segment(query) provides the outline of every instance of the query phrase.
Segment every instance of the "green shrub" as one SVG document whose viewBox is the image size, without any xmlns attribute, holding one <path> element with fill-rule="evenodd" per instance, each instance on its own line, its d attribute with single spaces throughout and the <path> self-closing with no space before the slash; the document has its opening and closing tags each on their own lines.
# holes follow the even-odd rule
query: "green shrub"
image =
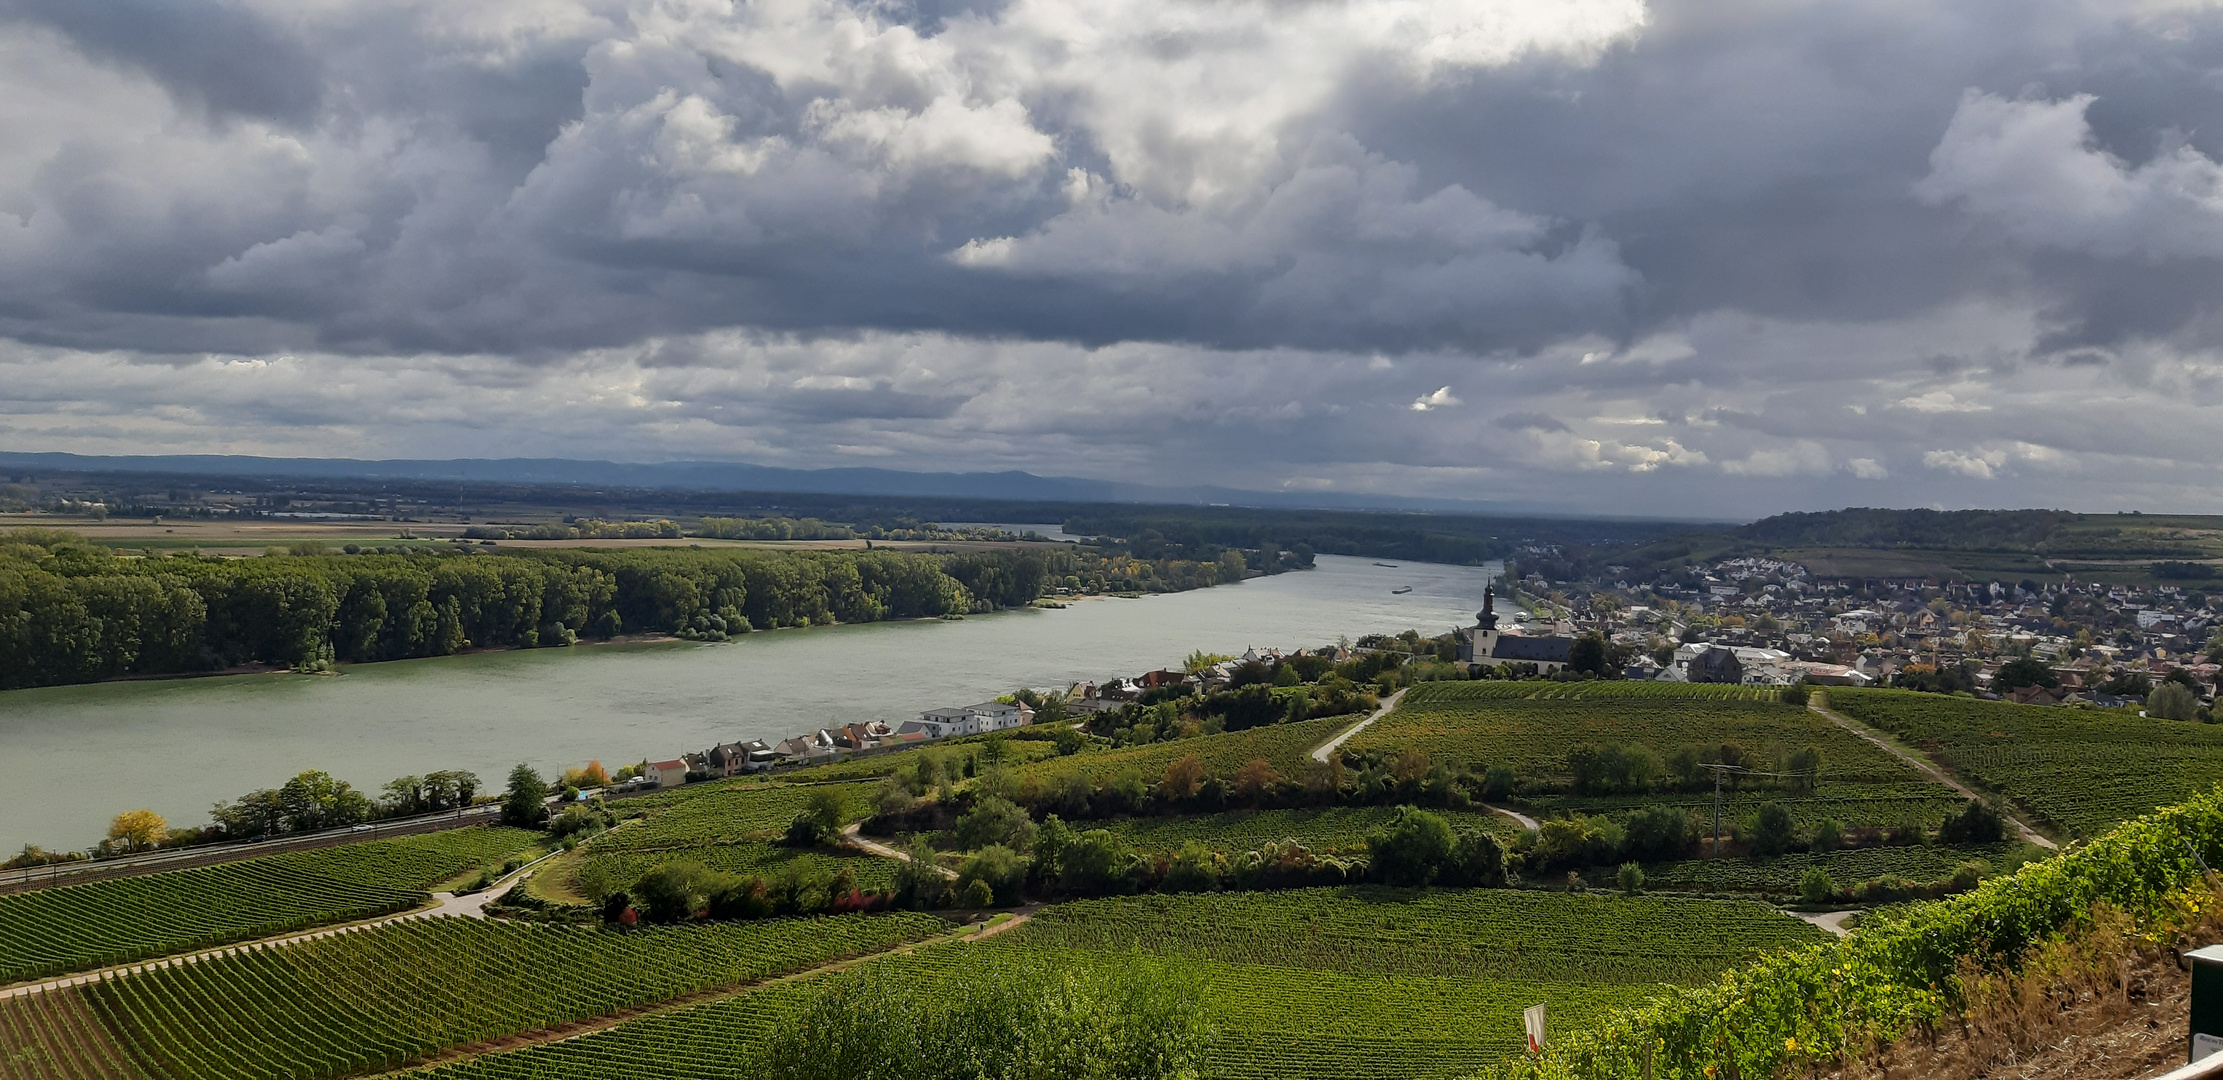
<svg viewBox="0 0 2223 1080">
<path fill-rule="evenodd" d="M 1645 876 L 1640 866 L 1632 861 L 1620 865 L 1616 875 L 1616 882 L 1622 893 L 1627 896 L 1636 896 L 1642 892 Z"/>
<path fill-rule="evenodd" d="M 1800 893 L 1803 900 L 1810 904 L 1825 904 L 1835 895 L 1836 885 L 1830 874 L 1820 867 L 1812 867 L 1800 879 Z"/>
</svg>

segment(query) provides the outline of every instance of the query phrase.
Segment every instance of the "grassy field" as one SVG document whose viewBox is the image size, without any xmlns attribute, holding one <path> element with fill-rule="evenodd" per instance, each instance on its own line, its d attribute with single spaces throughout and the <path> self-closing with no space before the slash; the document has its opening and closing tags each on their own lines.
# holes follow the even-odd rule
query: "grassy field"
<svg viewBox="0 0 2223 1080">
<path fill-rule="evenodd" d="M 1967 780 L 2008 797 L 2025 810 L 2071 836 L 2091 837 L 2122 821 L 2204 791 L 2223 781 L 2223 727 L 2140 717 L 2121 711 L 2091 711 L 2020 705 L 1906 691 L 1834 689 L 1828 695 L 1832 708 L 1925 750 Z"/>
<path fill-rule="evenodd" d="M 1540 814 L 1566 812 L 1618 814 L 1658 802 L 1711 813 L 1712 786 L 1605 796 L 1566 794 L 1570 750 L 1615 744 L 1644 747 L 1663 763 L 1679 749 L 1709 754 L 1725 743 L 1736 743 L 1757 770 L 1776 771 L 1788 755 L 1811 746 L 1821 751 L 1824 761 L 1812 792 L 1795 793 L 1763 780 L 1748 788 L 1730 788 L 1724 810 L 1734 821 L 1766 801 L 1782 801 L 1804 828 L 1827 816 L 1848 827 L 1935 824 L 1964 801 L 1903 762 L 1801 706 L 1776 701 L 1774 692 L 1760 688 L 1612 682 L 1561 684 L 1501 682 L 1445 682 L 1414 687 L 1395 711 L 1344 744 L 1353 752 L 1420 750 L 1433 760 L 1476 769 L 1502 765 L 1544 790 L 1518 800 Z"/>
<path fill-rule="evenodd" d="M 475 827 L 391 840 L 382 840 L 0 897 L 0 983 L 166 955 L 305 928 L 408 910 L 426 901 L 428 888 L 461 872 L 526 849 L 538 834 L 500 827 Z"/>
</svg>

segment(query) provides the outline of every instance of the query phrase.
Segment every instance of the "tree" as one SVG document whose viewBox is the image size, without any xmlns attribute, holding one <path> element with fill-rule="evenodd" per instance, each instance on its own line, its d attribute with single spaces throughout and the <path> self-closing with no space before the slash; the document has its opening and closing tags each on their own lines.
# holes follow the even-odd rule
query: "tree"
<svg viewBox="0 0 2223 1080">
<path fill-rule="evenodd" d="M 2189 721 L 2197 718 L 2199 706 L 2198 696 L 2192 691 L 2176 681 L 2164 681 L 2153 689 L 2147 700 L 2147 714 L 2151 716 L 2172 720 Z"/>
<path fill-rule="evenodd" d="M 1265 758 L 1259 757 L 1246 762 L 1237 773 L 1234 786 L 1235 792 L 1243 798 L 1256 802 L 1272 792 L 1281 784 L 1282 778 Z"/>
<path fill-rule="evenodd" d="M 1006 905 L 1019 903 L 1027 869 L 1025 858 L 1006 846 L 990 844 L 969 857 L 959 871 L 958 884 L 959 892 L 967 897 L 969 907 L 982 907 L 988 905 L 970 902 L 978 898 L 975 886 L 986 885 L 994 903 Z"/>
<path fill-rule="evenodd" d="M 500 817 L 505 824 L 520 827 L 538 827 L 546 818 L 545 796 L 547 792 L 545 780 L 527 764 L 519 763 L 511 771 Z"/>
<path fill-rule="evenodd" d="M 1640 866 L 1634 862 L 1625 862 L 1619 868 L 1616 875 L 1616 882 L 1624 896 L 1636 896 L 1642 892 L 1645 876 Z"/>
<path fill-rule="evenodd" d="M 1491 887 L 1501 886 L 1506 882 L 1507 871 L 1505 850 L 1495 837 L 1480 829 L 1466 829 L 1458 833 L 1450 858 L 1437 880 L 1448 885 Z"/>
<path fill-rule="evenodd" d="M 115 816 L 107 832 L 107 840 L 114 849 L 126 852 L 146 851 L 158 847 L 167 835 L 167 820 L 148 808 L 122 812 Z"/>
<path fill-rule="evenodd" d="M 1200 841 L 1192 839 L 1184 843 L 1171 860 L 1163 884 L 1164 890 L 1172 892 L 1208 892 L 1218 889 L 1220 874 L 1218 855 Z"/>
<path fill-rule="evenodd" d="M 1993 688 L 2001 693 L 2029 686 L 2037 686 L 2050 689 L 2058 686 L 2058 679 L 2050 666 L 2033 657 L 2024 656 L 2011 659 L 2004 663 L 1993 678 Z"/>
<path fill-rule="evenodd" d="M 1594 631 L 1578 636 L 1570 647 L 1568 668 L 1573 671 L 1602 676 L 1607 674 L 1608 651 L 1606 642 L 1602 635 Z"/>
<path fill-rule="evenodd" d="M 1433 880 L 1453 851 L 1455 838 L 1446 820 L 1438 815 L 1409 805 L 1399 807 L 1385 829 L 1377 830 L 1367 837 L 1371 869 L 1375 877 L 1392 885 L 1423 886 Z"/>
<path fill-rule="evenodd" d="M 1170 763 L 1163 774 L 1159 790 L 1162 796 L 1170 801 L 1185 801 L 1195 796 L 1201 784 L 1203 773 L 1202 763 L 1196 755 L 1190 754 Z"/>
<path fill-rule="evenodd" d="M 1805 872 L 1800 881 L 1801 898 L 1807 903 L 1817 905 L 1825 903 L 1832 899 L 1836 892 L 1836 884 L 1828 872 L 1819 867 L 1813 867 Z"/>
<path fill-rule="evenodd" d="M 907 858 L 900 861 L 896 869 L 894 888 L 897 902 L 904 907 L 922 910 L 931 910 L 947 906 L 951 898 L 951 888 L 948 877 L 940 871 L 935 850 L 923 837 L 914 836 L 905 850 Z"/>
<path fill-rule="evenodd" d="M 1788 851 L 1797 841 L 1794 822 L 1789 812 L 1782 804 L 1772 801 L 1762 805 L 1759 810 L 1750 845 L 1754 854 L 1763 857 L 1773 857 Z"/>
<path fill-rule="evenodd" d="M 630 890 L 644 917 L 653 922 L 673 923 L 692 918 L 703 906 L 711 886 L 724 884 L 714 880 L 713 874 L 700 864 L 692 861 L 662 863 L 644 874 Z"/>
<path fill-rule="evenodd" d="M 1036 839 L 1037 827 L 1025 810 L 1006 798 L 991 796 L 982 800 L 957 820 L 955 832 L 959 848 L 966 850 L 977 850 L 997 844 L 1016 851 L 1028 851 Z"/>
<path fill-rule="evenodd" d="M 1087 744 L 1087 737 L 1078 730 L 1068 725 L 1060 725 L 1052 730 L 1052 741 L 1058 756 L 1070 756 L 1080 751 Z"/>
<path fill-rule="evenodd" d="M 1941 827 L 1939 837 L 1942 842 L 1953 844 L 1998 842 L 2005 838 L 2006 828 L 2004 817 L 1995 807 L 1979 800 L 1970 800 L 1959 813 L 1949 816 Z"/>
<path fill-rule="evenodd" d="M 372 807 L 368 799 L 346 782 L 337 780 L 322 770 L 308 770 L 290 779 L 278 790 L 278 798 L 284 812 L 288 831 L 306 832 L 358 823 L 370 818 Z"/>
</svg>

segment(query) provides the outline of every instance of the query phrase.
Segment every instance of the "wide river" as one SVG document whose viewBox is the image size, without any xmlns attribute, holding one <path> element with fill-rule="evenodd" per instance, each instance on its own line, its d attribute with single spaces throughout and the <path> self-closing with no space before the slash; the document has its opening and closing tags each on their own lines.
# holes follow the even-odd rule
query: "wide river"
<svg viewBox="0 0 2223 1080">
<path fill-rule="evenodd" d="M 1057 688 L 1170 666 L 1195 649 L 1239 655 L 1247 646 L 1294 648 L 1410 628 L 1432 635 L 1472 622 L 1485 585 L 1497 569 L 1320 556 L 1317 568 L 1180 594 L 1080 601 L 1063 610 L 1020 610 L 964 619 L 781 630 L 714 644 L 668 642 L 517 651 L 352 666 L 336 677 L 265 674 L 0 692 L 0 760 L 9 764 L 0 810 L 0 855 L 30 843 L 67 849 L 92 844 L 120 810 L 149 806 L 177 824 L 201 824 L 211 805 L 311 768 L 323 768 L 373 794 L 389 778 L 443 768 L 470 768 L 491 788 L 520 760 L 547 771 L 599 759 L 609 766 L 701 750 L 720 741 L 781 738 L 852 720 L 901 722 L 928 708 L 972 704 L 1022 687 Z"/>
</svg>

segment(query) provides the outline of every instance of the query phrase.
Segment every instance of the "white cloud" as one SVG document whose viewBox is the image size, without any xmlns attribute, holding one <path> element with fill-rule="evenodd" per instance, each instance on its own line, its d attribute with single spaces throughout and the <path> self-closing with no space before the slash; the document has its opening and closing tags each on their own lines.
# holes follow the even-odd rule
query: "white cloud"
<svg viewBox="0 0 2223 1080">
<path fill-rule="evenodd" d="M 1847 470 L 1857 478 L 1864 480 L 1876 480 L 1887 479 L 1890 474 L 1887 468 L 1873 458 L 1860 457 L 1851 459 L 1847 462 Z"/>
<path fill-rule="evenodd" d="M 1720 462 L 1720 469 L 1726 474 L 1762 477 L 1784 477 L 1803 474 L 1821 474 L 1831 471 L 1832 463 L 1827 449 L 1811 440 L 1801 440 L 1789 445 L 1755 450 L 1741 459 Z"/>
<path fill-rule="evenodd" d="M 1425 412 L 1437 409 L 1461 404 L 1460 400 L 1452 394 L 1449 386 L 1444 386 L 1429 394 L 1424 395 L 1412 402 L 1408 409 L 1417 412 Z"/>
<path fill-rule="evenodd" d="M 2097 146 L 2086 116 L 2094 95 L 2080 93 L 2056 101 L 2012 100 L 1969 90 L 1930 159 L 1931 171 L 1913 189 L 1921 199 L 1935 205 L 1955 205 L 2023 242 L 2110 256 L 2223 258 L 2223 167 L 2186 143 L 2170 146 L 2135 168 Z"/>
<path fill-rule="evenodd" d="M 2007 455 L 2003 450 L 1986 449 L 1971 451 L 1935 450 L 1924 452 L 1923 463 L 1931 469 L 1949 472 L 1975 479 L 1991 480 L 2007 461 Z"/>
</svg>

